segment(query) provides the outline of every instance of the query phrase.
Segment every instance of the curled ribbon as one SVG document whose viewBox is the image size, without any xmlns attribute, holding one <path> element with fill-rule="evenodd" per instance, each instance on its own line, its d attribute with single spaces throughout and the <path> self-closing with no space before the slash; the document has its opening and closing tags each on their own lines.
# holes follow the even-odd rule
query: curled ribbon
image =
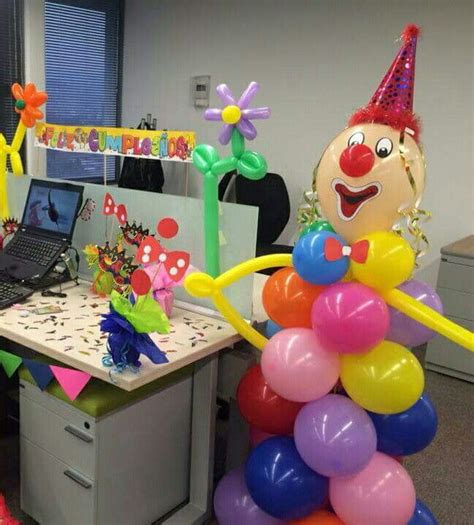
<svg viewBox="0 0 474 525">
<path fill-rule="evenodd" d="M 338 260 L 346 256 L 355 262 L 362 264 L 366 262 L 369 248 L 369 241 L 365 240 L 358 241 L 351 246 L 345 246 L 337 239 L 332 237 L 328 237 L 325 242 L 324 247 L 324 253 L 326 260 L 330 261 L 330 262 Z"/>
</svg>

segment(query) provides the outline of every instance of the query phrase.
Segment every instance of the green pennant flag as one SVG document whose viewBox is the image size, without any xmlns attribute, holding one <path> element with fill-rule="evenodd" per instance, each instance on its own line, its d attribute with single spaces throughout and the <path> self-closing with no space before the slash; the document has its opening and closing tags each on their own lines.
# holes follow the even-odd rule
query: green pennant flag
<svg viewBox="0 0 474 525">
<path fill-rule="evenodd" d="M 16 355 L 10 353 L 0 349 L 0 363 L 2 364 L 5 371 L 8 377 L 11 378 L 18 368 L 22 363 L 22 359 Z"/>
</svg>

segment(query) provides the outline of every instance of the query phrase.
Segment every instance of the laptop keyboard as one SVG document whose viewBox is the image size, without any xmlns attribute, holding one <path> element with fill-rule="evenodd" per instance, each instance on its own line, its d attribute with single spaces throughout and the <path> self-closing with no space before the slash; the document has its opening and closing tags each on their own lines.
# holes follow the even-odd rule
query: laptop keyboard
<svg viewBox="0 0 474 525">
<path fill-rule="evenodd" d="M 33 262 L 41 266 L 47 266 L 51 263 L 53 258 L 61 248 L 62 243 L 55 242 L 17 234 L 7 247 L 7 254 L 13 256 Z"/>
<path fill-rule="evenodd" d="M 21 302 L 32 294 L 33 290 L 23 287 L 17 284 L 6 282 L 0 281 L 0 310 L 14 304 Z"/>
</svg>

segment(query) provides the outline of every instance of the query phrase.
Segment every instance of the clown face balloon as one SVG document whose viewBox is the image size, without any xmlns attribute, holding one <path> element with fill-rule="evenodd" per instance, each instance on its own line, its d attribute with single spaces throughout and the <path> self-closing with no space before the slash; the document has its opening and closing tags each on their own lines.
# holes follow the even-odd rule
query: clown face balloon
<svg viewBox="0 0 474 525">
<path fill-rule="evenodd" d="M 421 150 L 411 135 L 404 131 L 399 131 L 387 125 L 372 123 L 367 123 L 349 127 L 334 139 L 324 153 L 319 164 L 317 179 L 317 191 L 322 210 L 334 229 L 349 242 L 373 231 L 390 230 L 400 217 L 400 212 L 412 210 L 419 200 L 424 189 L 425 171 L 424 162 Z"/>
<path fill-rule="evenodd" d="M 425 170 L 423 155 L 418 144 L 419 122 L 413 111 L 414 79 L 416 44 L 419 30 L 416 26 L 408 25 L 402 34 L 402 47 L 367 106 L 357 111 L 349 121 L 349 127 L 334 139 L 323 154 L 317 171 L 316 188 L 322 210 L 335 230 L 350 242 L 370 232 L 385 230 L 390 230 L 404 212 L 409 212 L 417 206 L 424 190 Z"/>
</svg>

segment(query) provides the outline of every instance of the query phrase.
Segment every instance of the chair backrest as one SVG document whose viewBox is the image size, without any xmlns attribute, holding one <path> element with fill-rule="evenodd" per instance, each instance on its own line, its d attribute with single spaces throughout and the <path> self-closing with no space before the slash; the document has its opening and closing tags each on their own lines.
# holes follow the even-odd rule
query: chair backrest
<svg viewBox="0 0 474 525">
<path fill-rule="evenodd" d="M 256 181 L 247 179 L 241 175 L 235 176 L 235 189 L 236 203 L 259 207 L 258 229 L 257 238 L 257 244 L 273 244 L 282 232 L 288 222 L 290 215 L 290 202 L 288 192 L 284 180 L 280 175 L 273 173 L 268 173 L 261 179 Z M 226 174 L 221 181 L 219 185 L 219 198 L 222 199 L 230 182 L 232 181 L 235 172 Z"/>
</svg>

